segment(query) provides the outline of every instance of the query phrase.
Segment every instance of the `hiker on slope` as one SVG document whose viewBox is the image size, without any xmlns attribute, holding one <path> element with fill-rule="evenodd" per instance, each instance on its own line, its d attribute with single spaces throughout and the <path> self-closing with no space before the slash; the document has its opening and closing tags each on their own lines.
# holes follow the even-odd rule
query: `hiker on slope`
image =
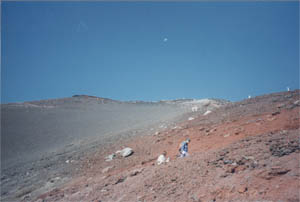
<svg viewBox="0 0 300 202">
<path fill-rule="evenodd" d="M 190 141 L 189 137 L 188 139 L 187 139 L 181 143 L 179 148 L 180 156 L 180 157 L 184 157 L 189 155 L 188 152 L 188 144 Z"/>
</svg>

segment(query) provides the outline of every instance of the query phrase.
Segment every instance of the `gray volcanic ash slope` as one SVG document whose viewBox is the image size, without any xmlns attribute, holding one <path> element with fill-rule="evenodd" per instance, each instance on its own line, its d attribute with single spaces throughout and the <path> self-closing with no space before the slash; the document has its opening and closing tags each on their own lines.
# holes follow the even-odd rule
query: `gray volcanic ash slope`
<svg viewBox="0 0 300 202">
<path fill-rule="evenodd" d="M 173 119 L 190 111 L 190 107 L 198 103 L 192 100 L 186 101 L 181 101 L 179 104 L 175 102 L 123 102 L 91 96 L 81 95 L 76 95 L 70 98 L 37 101 L 21 103 L 5 104 L 1 105 L 2 112 L 1 117 L 1 133 L 2 139 L 1 156 L 2 170 L 24 162 L 33 161 L 38 159 L 45 155 L 62 149 L 69 145 L 79 144 L 84 141 L 95 140 L 105 142 L 105 138 L 127 131 L 151 125 L 163 121 L 167 121 Z M 209 100 L 205 100 L 204 108 L 209 107 L 216 107 L 220 102 L 214 102 L 210 104 Z"/>
<path fill-rule="evenodd" d="M 146 134 L 152 134 L 159 130 L 163 130 L 170 126 L 176 122 L 187 119 L 190 115 L 193 115 L 192 108 L 196 106 L 198 113 L 224 105 L 226 103 L 207 100 L 196 102 L 196 100 L 187 100 L 178 102 L 174 101 L 148 102 L 137 101 L 133 102 L 125 102 L 85 95 L 76 95 L 70 98 L 57 99 L 17 103 L 1 104 L 1 199 L 4 201 L 18 201 L 25 196 L 28 197 L 26 193 L 30 192 L 30 196 L 33 197 L 52 189 L 69 180 L 73 173 L 80 170 L 80 162 L 96 149 L 102 147 L 107 147 L 116 141 L 134 136 Z M 73 163 L 66 163 L 71 159 Z M 54 178 L 49 184 L 48 180 Z"/>
</svg>

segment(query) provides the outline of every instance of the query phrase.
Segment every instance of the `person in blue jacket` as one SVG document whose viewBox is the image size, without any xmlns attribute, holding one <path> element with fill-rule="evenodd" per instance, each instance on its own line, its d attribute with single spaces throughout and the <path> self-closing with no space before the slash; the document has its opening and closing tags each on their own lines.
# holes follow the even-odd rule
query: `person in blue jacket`
<svg viewBox="0 0 300 202">
<path fill-rule="evenodd" d="M 189 155 L 188 152 L 188 145 L 190 141 L 189 137 L 188 139 L 187 139 L 181 143 L 179 148 L 180 156 L 180 157 L 184 157 Z"/>
</svg>

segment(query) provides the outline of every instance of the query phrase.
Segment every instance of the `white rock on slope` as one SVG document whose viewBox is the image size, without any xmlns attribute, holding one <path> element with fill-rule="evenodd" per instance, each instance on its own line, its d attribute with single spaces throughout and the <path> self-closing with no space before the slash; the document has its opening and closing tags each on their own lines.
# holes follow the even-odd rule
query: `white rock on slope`
<svg viewBox="0 0 300 202">
<path fill-rule="evenodd" d="M 205 116 L 211 113 L 210 109 L 209 111 L 208 109 L 203 115 Z"/>
<path fill-rule="evenodd" d="M 114 157 L 115 159 L 115 154 L 110 154 L 112 155 L 107 155 L 109 156 L 105 157 L 106 161 L 112 161 L 113 159 Z"/>
<path fill-rule="evenodd" d="M 118 155 L 118 153 L 123 157 L 127 157 L 133 154 L 133 150 L 131 148 L 127 147 L 128 148 L 125 148 L 122 150 L 116 152 Z"/>
<path fill-rule="evenodd" d="M 198 111 L 198 107 L 197 106 L 193 106 L 192 108 L 192 112 L 197 112 Z"/>
<path fill-rule="evenodd" d="M 102 173 L 105 173 L 109 171 L 115 167 L 111 166 L 108 166 L 110 167 L 107 167 L 103 169 L 102 168 Z"/>
<path fill-rule="evenodd" d="M 157 160 L 157 164 L 160 165 L 160 164 L 169 162 L 170 159 L 168 158 L 170 157 L 166 158 L 165 155 L 164 156 L 163 154 L 159 156 Z"/>
</svg>

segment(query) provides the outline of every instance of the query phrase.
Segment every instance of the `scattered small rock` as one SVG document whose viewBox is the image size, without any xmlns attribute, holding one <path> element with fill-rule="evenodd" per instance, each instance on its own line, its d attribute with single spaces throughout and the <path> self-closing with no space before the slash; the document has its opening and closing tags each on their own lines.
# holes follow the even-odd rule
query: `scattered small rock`
<svg viewBox="0 0 300 202">
<path fill-rule="evenodd" d="M 203 115 L 205 116 L 211 113 L 210 109 L 209 111 L 208 109 Z"/>
<path fill-rule="evenodd" d="M 268 174 L 272 176 L 276 176 L 283 175 L 289 172 L 290 170 L 290 169 L 278 167 L 272 167 Z"/>
<path fill-rule="evenodd" d="M 257 161 L 255 161 L 251 163 L 250 166 L 253 170 L 255 168 L 258 167 L 258 165 L 259 165 Z"/>
<path fill-rule="evenodd" d="M 111 161 L 117 156 L 114 154 L 110 154 L 112 155 L 107 155 L 109 156 L 105 157 L 106 160 L 104 161 Z"/>
<path fill-rule="evenodd" d="M 231 135 L 229 134 L 225 134 L 224 137 L 229 137 Z"/>
<path fill-rule="evenodd" d="M 300 100 L 298 100 L 293 103 L 293 104 L 299 106 L 300 106 Z"/>
<path fill-rule="evenodd" d="M 124 182 L 126 179 L 126 177 L 120 177 L 114 184 L 114 185 Z"/>
<path fill-rule="evenodd" d="M 225 178 L 229 175 L 227 173 L 225 173 L 219 176 L 222 178 Z"/>
<path fill-rule="evenodd" d="M 102 168 L 102 173 L 105 173 L 114 168 L 114 166 L 111 166 L 107 167 L 103 169 Z"/>
<path fill-rule="evenodd" d="M 54 183 L 62 179 L 60 177 L 56 177 L 51 179 L 50 178 L 50 183 Z"/>
<path fill-rule="evenodd" d="M 278 104 L 277 107 L 277 108 L 281 109 L 279 108 L 284 108 L 285 106 L 285 104 L 283 102 L 282 104 Z"/>
<path fill-rule="evenodd" d="M 135 176 L 141 173 L 144 169 L 143 168 L 141 169 L 137 169 L 133 170 L 130 174 L 131 177 Z"/>
<path fill-rule="evenodd" d="M 270 169 L 264 170 L 258 173 L 257 176 L 262 178 L 266 180 L 269 180 L 277 176 L 286 174 L 287 173 L 291 170 L 290 169 L 278 167 L 273 167 Z"/>
<path fill-rule="evenodd" d="M 244 193 L 249 189 L 246 187 L 242 187 L 237 191 L 240 193 Z"/>
<path fill-rule="evenodd" d="M 22 200 L 29 201 L 30 201 L 31 194 L 30 193 L 22 197 L 24 199 Z"/>
<path fill-rule="evenodd" d="M 198 130 L 201 131 L 205 130 L 205 128 L 203 127 Z"/>
<path fill-rule="evenodd" d="M 295 142 L 291 143 L 290 141 L 288 144 L 284 144 L 280 142 L 275 142 L 274 144 L 270 145 L 270 150 L 272 155 L 275 156 L 281 157 L 287 155 L 288 155 L 298 150 L 300 150 L 300 145 Z"/>
<path fill-rule="evenodd" d="M 232 164 L 234 162 L 231 160 L 223 160 L 223 163 L 226 164 Z"/>
<path fill-rule="evenodd" d="M 235 173 L 236 169 L 237 166 L 233 166 L 229 165 L 227 168 L 226 173 Z"/>
<path fill-rule="evenodd" d="M 280 114 L 280 112 L 278 111 L 276 111 L 272 113 L 272 117 L 273 116 Z"/>
<path fill-rule="evenodd" d="M 217 128 L 214 128 L 210 130 L 211 133 L 217 131 Z"/>
<path fill-rule="evenodd" d="M 244 159 L 249 160 L 254 160 L 254 157 L 252 156 L 243 156 Z"/>
</svg>

